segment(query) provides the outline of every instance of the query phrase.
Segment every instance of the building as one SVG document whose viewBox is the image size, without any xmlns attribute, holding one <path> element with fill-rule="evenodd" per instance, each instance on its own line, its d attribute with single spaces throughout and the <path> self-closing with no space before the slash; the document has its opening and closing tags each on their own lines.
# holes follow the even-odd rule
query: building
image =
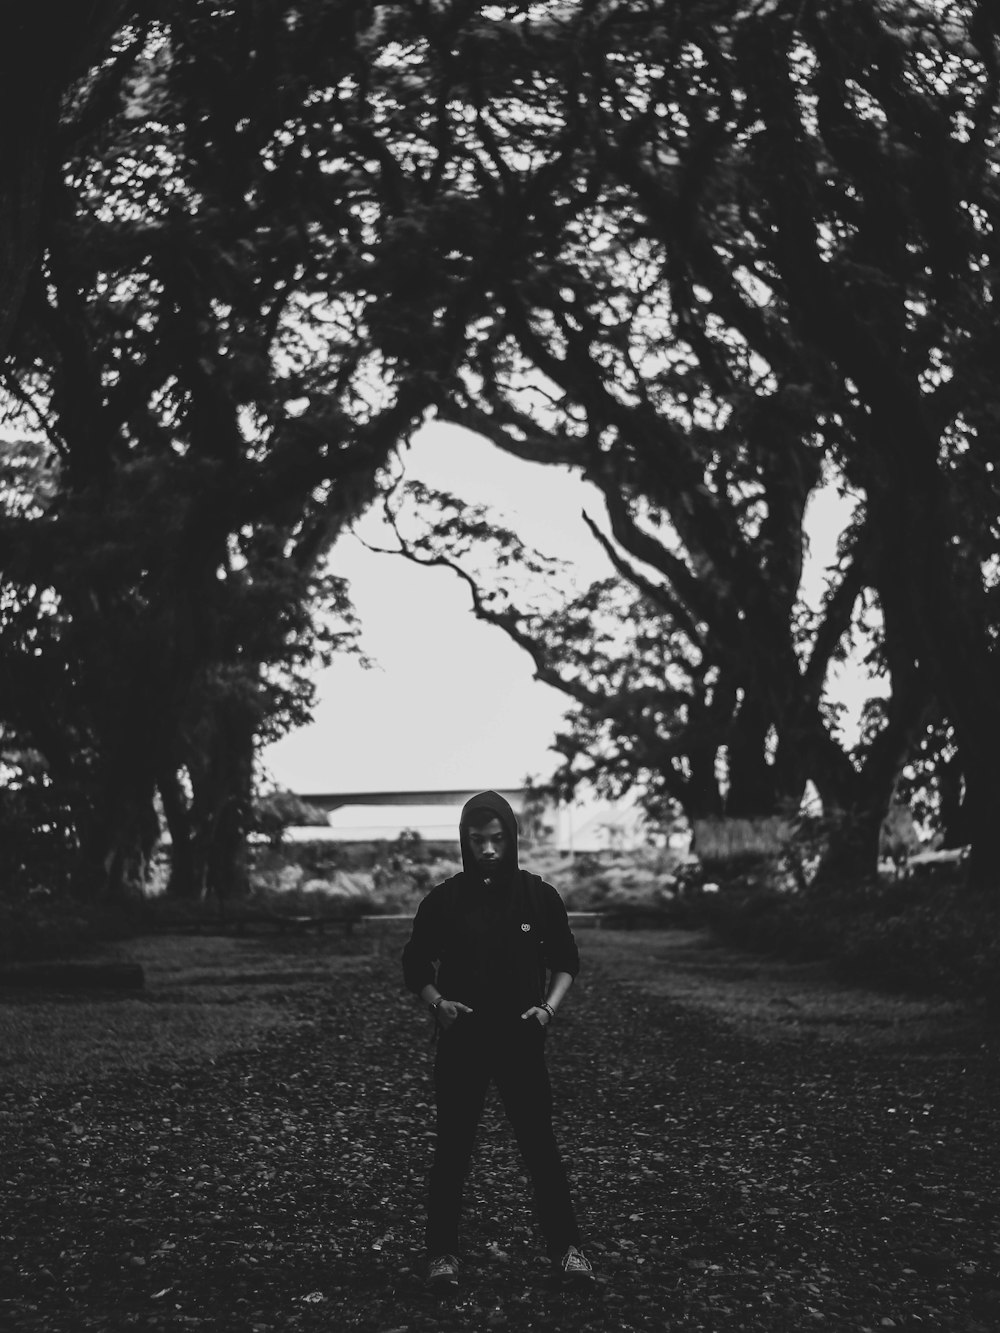
<svg viewBox="0 0 1000 1333">
<path fill-rule="evenodd" d="M 416 832 L 424 842 L 455 842 L 462 806 L 483 787 L 450 790 L 319 793 L 301 793 L 300 800 L 327 812 L 328 826 L 288 830 L 289 840 L 317 839 L 351 843 L 394 842 L 405 832 Z M 558 803 L 543 812 L 539 822 L 545 830 L 538 840 L 563 852 L 627 850 L 645 842 L 642 814 L 632 803 L 583 802 Z M 528 791 L 525 787 L 499 790 L 521 820 Z"/>
</svg>

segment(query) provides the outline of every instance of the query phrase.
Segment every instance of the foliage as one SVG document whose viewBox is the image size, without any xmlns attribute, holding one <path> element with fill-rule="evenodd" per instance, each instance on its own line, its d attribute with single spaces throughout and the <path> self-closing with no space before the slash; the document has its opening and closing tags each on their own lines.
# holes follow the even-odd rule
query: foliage
<svg viewBox="0 0 1000 1333">
<path fill-rule="evenodd" d="M 955 726 L 975 818 L 974 877 L 987 884 L 996 861 L 993 816 L 1000 790 L 995 644 L 996 483 L 991 241 L 996 225 L 997 62 L 995 16 L 984 6 L 944 5 L 910 22 L 904 5 L 856 0 L 809 8 L 781 3 L 722 13 L 714 3 L 690 5 L 668 26 L 654 0 L 646 4 L 538 7 L 491 66 L 487 102 L 474 26 L 456 31 L 472 117 L 449 82 L 453 112 L 438 128 L 457 156 L 471 143 L 479 153 L 477 185 L 497 219 L 543 190 L 550 203 L 511 255 L 455 390 L 439 410 L 523 458 L 577 468 L 604 490 L 611 533 L 603 539 L 623 579 L 642 595 L 651 630 L 667 645 L 682 681 L 658 681 L 661 698 L 626 719 L 587 703 L 573 758 L 589 756 L 595 736 L 641 778 L 646 730 L 727 750 L 734 815 L 756 794 L 796 805 L 810 776 L 828 804 L 865 823 L 859 863 L 874 867 L 879 824 L 931 703 Z M 891 683 L 889 704 L 856 756 L 843 753 L 822 694 L 858 608 L 880 618 L 872 666 Z M 821 605 L 799 603 L 805 509 L 821 482 L 851 495 L 855 511 Z M 705 726 L 690 725 L 690 665 L 704 669 Z M 429 40 L 421 47 L 427 90 L 441 86 L 440 50 Z M 574 693 L 577 640 L 557 645 Z M 511 632 L 507 609 L 480 609 Z"/>
<path fill-rule="evenodd" d="M 264 910 L 276 915 L 334 916 L 356 918 L 377 912 L 376 900 L 363 882 L 353 881 L 348 889 L 336 892 L 336 885 L 329 885 L 320 880 L 310 880 L 294 887 L 276 889 L 260 884 L 254 886 L 245 901 L 247 911 Z"/>
<path fill-rule="evenodd" d="M 272 847 L 280 847 L 286 830 L 294 826 L 328 826 L 328 819 L 325 810 L 310 805 L 293 792 L 287 789 L 278 788 L 258 796 L 254 805 L 254 823 L 257 831 L 265 836 Z"/>
<path fill-rule="evenodd" d="M 978 884 L 996 874 L 1000 715 L 996 694 L 995 264 L 998 59 L 993 10 L 955 2 L 919 12 L 890 0 L 724 7 L 700 0 L 665 22 L 660 0 L 524 6 L 326 3 L 221 8 L 207 0 L 173 0 L 131 39 L 66 101 L 68 159 L 53 181 L 42 270 L 23 309 L 12 384 L 21 410 L 38 415 L 58 477 L 58 502 L 6 518 L 0 540 L 14 597 L 6 674 L 21 685 L 42 644 L 43 699 L 59 699 L 60 756 L 39 707 L 16 724 L 80 801 L 81 853 L 92 890 L 134 891 L 148 864 L 155 790 L 171 817 L 179 884 L 194 895 L 241 890 L 255 743 L 308 713 L 306 667 L 329 646 L 315 614 L 316 574 L 331 539 L 373 499 L 393 448 L 430 407 L 526 458 L 577 468 L 603 490 L 609 530 L 600 536 L 622 582 L 575 594 L 562 613 L 523 616 L 488 594 L 476 611 L 504 626 L 580 706 L 563 739 L 565 781 L 649 782 L 659 811 L 682 799 L 691 815 L 766 815 L 798 804 L 808 779 L 859 834 L 838 863 L 870 871 L 897 776 L 932 712 L 955 731 Z M 871 666 L 892 689 L 859 748 L 847 754 L 824 696 L 829 672 L 863 617 L 877 620 Z M 851 497 L 846 536 L 818 606 L 801 598 L 806 509 L 822 485 Z"/>
<path fill-rule="evenodd" d="M 26 291 L 37 275 L 38 251 L 37 241 L 48 198 L 47 184 L 76 128 L 60 124 L 60 103 L 73 97 L 74 87 L 93 64 L 93 80 L 103 88 L 105 106 L 114 99 L 128 65 L 134 22 L 143 18 L 150 7 L 144 0 L 93 0 L 85 7 L 46 2 L 36 5 L 7 7 L 0 19 L 0 92 L 4 114 L 0 123 L 0 171 L 5 185 L 0 198 L 0 360 L 6 353 Z M 98 106 L 97 119 L 104 118 Z"/>
<path fill-rule="evenodd" d="M 950 849 L 968 845 L 971 833 L 960 752 L 955 742 L 954 729 L 946 723 L 930 721 L 902 772 L 898 789 L 900 799 L 908 803 L 919 820 L 942 846 Z"/>
<path fill-rule="evenodd" d="M 331 911 L 331 905 L 361 903 L 359 910 L 376 914 L 413 912 L 429 888 L 457 872 L 462 866 L 453 845 L 414 843 L 411 835 L 394 841 L 360 845 L 340 844 L 324 840 L 288 842 L 279 847 L 258 847 L 252 850 L 250 878 L 254 898 L 266 893 L 278 910 L 286 910 L 283 904 L 304 891 L 311 891 L 320 910 Z"/>
<path fill-rule="evenodd" d="M 74 858 L 77 852 L 74 824 L 65 794 L 57 791 L 50 781 L 44 757 L 35 750 L 21 748 L 9 731 L 0 740 L 0 770 L 3 774 L 3 788 L 0 803 L 0 880 L 10 892 L 22 892 L 32 890 L 58 891 L 70 883 Z"/>
<path fill-rule="evenodd" d="M 418 160 L 409 163 L 414 190 L 373 141 L 374 126 L 392 130 L 403 159 L 420 123 L 395 119 L 394 66 L 376 90 L 366 78 L 378 58 L 362 6 L 266 3 L 248 17 L 202 0 L 177 0 L 127 41 L 129 77 L 110 86 L 98 70 L 66 103 L 68 154 L 43 229 L 44 273 L 25 304 L 8 378 L 10 412 L 25 437 L 16 448 L 42 454 L 34 480 L 0 526 L 7 595 L 0 656 L 7 716 L 46 757 L 54 784 L 75 793 L 82 883 L 91 894 L 127 895 L 140 889 L 152 849 L 152 803 L 157 787 L 171 827 L 176 892 L 231 894 L 245 886 L 242 845 L 249 824 L 254 747 L 309 717 L 314 665 L 353 645 L 355 629 L 344 583 L 321 565 L 330 543 L 378 490 L 380 469 L 432 399 L 439 369 L 453 358 L 446 311 L 467 297 L 465 249 L 432 291 L 438 338 L 423 337 L 431 290 L 398 282 L 413 242 L 414 191 L 424 184 Z M 435 224 L 426 191 L 420 215 L 451 254 L 447 199 Z M 417 339 L 400 334 L 416 320 Z"/>
<path fill-rule="evenodd" d="M 119 905 L 96 904 L 38 887 L 28 889 L 8 882 L 0 899 L 0 963 L 80 958 L 107 947 L 110 941 L 127 939 L 145 926 L 145 919 L 138 908 L 124 909 Z"/>
<path fill-rule="evenodd" d="M 706 902 L 707 920 L 719 937 L 739 947 L 797 959 L 830 959 L 845 978 L 865 984 L 917 993 L 966 996 L 996 1005 L 999 999 L 996 981 L 1000 959 L 1000 917 L 992 900 L 969 891 L 964 882 L 916 873 L 910 878 L 877 881 L 864 886 L 842 884 L 837 891 L 792 893 L 757 883 L 737 882 Z"/>
</svg>

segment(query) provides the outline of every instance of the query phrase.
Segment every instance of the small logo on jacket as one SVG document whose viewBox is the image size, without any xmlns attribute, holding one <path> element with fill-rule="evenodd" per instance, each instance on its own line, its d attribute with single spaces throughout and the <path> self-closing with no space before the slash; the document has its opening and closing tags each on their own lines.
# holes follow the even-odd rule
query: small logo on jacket
<svg viewBox="0 0 1000 1333">
<path fill-rule="evenodd" d="M 522 932 L 529 932 L 531 928 L 530 923 L 526 922 L 521 924 L 521 928 Z"/>
</svg>

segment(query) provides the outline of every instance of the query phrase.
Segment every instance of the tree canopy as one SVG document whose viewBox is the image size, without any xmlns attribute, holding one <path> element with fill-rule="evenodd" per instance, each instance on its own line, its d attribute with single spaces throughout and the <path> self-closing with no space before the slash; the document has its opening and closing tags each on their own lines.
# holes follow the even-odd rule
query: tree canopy
<svg viewBox="0 0 1000 1333">
<path fill-rule="evenodd" d="M 488 74 L 476 58 L 484 34 L 464 32 L 462 98 L 453 96 L 446 132 L 457 149 L 472 142 L 476 185 L 492 217 L 509 218 L 520 203 L 545 197 L 493 285 L 491 309 L 475 324 L 468 360 L 438 410 L 524 458 L 576 467 L 604 491 L 617 570 L 643 601 L 632 672 L 587 646 L 607 697 L 582 709 L 584 747 L 602 727 L 635 777 L 658 746 L 661 776 L 679 754 L 686 785 L 699 766 L 714 786 L 710 753 L 725 746 L 738 799 L 793 799 L 811 777 L 832 804 L 866 823 L 861 856 L 872 863 L 881 816 L 932 707 L 948 717 L 962 760 L 976 880 L 995 875 L 999 720 L 996 698 L 997 473 L 994 391 L 997 92 L 996 27 L 989 6 L 843 0 L 826 5 L 686 6 L 681 14 L 656 3 L 519 7 L 495 39 Z M 836 743 L 823 707 L 827 673 L 865 593 L 879 617 L 879 660 L 892 688 L 852 763 Z M 799 602 L 806 505 L 821 483 L 853 494 L 857 508 L 822 608 L 806 617 Z M 669 664 L 653 704 L 643 672 L 655 662 L 647 634 L 656 623 Z M 579 635 L 555 649 L 579 698 Z M 446 82 L 450 65 L 427 43 L 428 80 Z M 551 619 L 538 640 L 551 646 Z"/>
<path fill-rule="evenodd" d="M 193 892 L 239 880 L 238 849 L 248 822 L 254 745 L 304 716 L 311 686 L 303 670 L 352 634 L 344 586 L 320 564 L 333 538 L 370 502 L 387 458 L 418 420 L 457 351 L 447 316 L 476 286 L 476 275 L 455 264 L 452 287 L 402 282 L 413 248 L 414 189 L 372 143 L 371 124 L 392 116 L 391 86 L 374 107 L 366 85 L 371 52 L 358 5 L 262 6 L 239 12 L 192 0 L 149 27 L 114 116 L 77 144 L 53 186 L 42 267 L 27 297 L 8 373 L 12 421 L 29 435 L 19 455 L 39 463 L 25 503 L 12 493 L 0 534 L 12 620 L 30 620 L 31 632 L 4 636 L 6 714 L 21 749 L 30 740 L 45 756 L 50 777 L 74 795 L 83 883 L 90 892 L 124 893 L 140 884 L 154 829 L 152 802 L 158 789 L 174 835 L 175 872 L 192 840 L 206 844 L 184 872 Z M 66 115 L 86 121 L 94 86 L 80 86 Z M 47 678 L 32 671 L 41 656 Z"/>
<path fill-rule="evenodd" d="M 324 643 L 315 583 L 330 540 L 376 496 L 391 452 L 427 410 L 475 429 L 517 456 L 575 467 L 602 490 L 608 512 L 602 539 L 620 577 L 536 616 L 479 593 L 478 609 L 513 634 L 579 706 L 563 744 L 571 770 L 583 760 L 613 785 L 639 779 L 694 811 L 763 813 L 798 801 L 808 779 L 860 829 L 854 867 L 869 861 L 899 773 L 929 724 L 950 729 L 959 759 L 977 882 L 997 866 L 1000 712 L 995 686 L 998 510 L 994 385 L 998 86 L 995 20 L 989 4 L 883 0 L 667 6 L 657 0 L 516 4 L 215 3 L 175 0 L 119 33 L 112 56 L 62 98 L 65 155 L 48 188 L 41 263 L 23 304 L 8 380 L 35 490 L 0 525 L 8 594 L 2 670 L 16 683 L 39 657 L 60 705 L 68 790 L 83 790 L 92 879 L 135 882 L 156 789 L 180 831 L 207 790 L 199 822 L 233 851 L 245 826 L 254 738 L 300 715 L 309 690 L 299 670 Z M 877 664 L 890 687 L 859 748 L 846 754 L 829 711 L 827 676 L 860 614 L 875 618 Z M 806 607 L 801 594 L 807 507 L 823 485 L 849 493 L 855 509 L 821 605 Z M 470 536 L 498 540 L 508 560 L 526 557 L 482 515 L 432 525 L 422 555 L 449 558 Z M 50 720 L 38 706 L 21 723 L 39 745 Z M 347 610 L 336 583 L 325 588 L 337 615 Z"/>
</svg>

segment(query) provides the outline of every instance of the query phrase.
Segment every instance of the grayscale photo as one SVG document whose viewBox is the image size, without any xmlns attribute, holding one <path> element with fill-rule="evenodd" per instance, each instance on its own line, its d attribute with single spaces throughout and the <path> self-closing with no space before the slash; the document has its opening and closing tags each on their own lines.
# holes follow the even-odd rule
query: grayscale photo
<svg viewBox="0 0 1000 1333">
<path fill-rule="evenodd" d="M 1000 7 L 988 0 L 15 0 L 0 18 L 0 894 L 0 1329 L 28 1333 L 998 1333 L 1000 1309 Z"/>
</svg>

